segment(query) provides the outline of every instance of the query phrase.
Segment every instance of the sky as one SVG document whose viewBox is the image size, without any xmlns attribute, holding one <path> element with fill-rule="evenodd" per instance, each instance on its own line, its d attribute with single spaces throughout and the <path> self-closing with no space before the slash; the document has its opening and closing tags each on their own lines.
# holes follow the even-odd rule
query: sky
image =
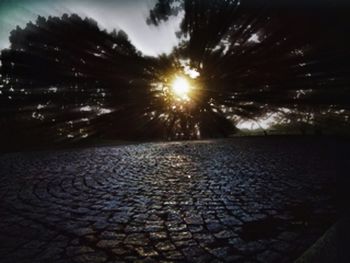
<svg viewBox="0 0 350 263">
<path fill-rule="evenodd" d="M 269 129 L 272 125 L 276 123 L 276 117 L 278 117 L 278 114 L 267 114 L 266 116 L 256 120 L 257 121 L 251 120 L 242 120 L 236 124 L 236 126 L 238 129 L 242 129 L 255 130 L 263 128 L 264 129 Z"/>
<path fill-rule="evenodd" d="M 38 15 L 45 16 L 61 16 L 65 13 L 76 13 L 82 17 L 90 17 L 97 21 L 101 29 L 105 29 L 108 31 L 115 29 L 122 29 L 127 33 L 131 41 L 143 54 L 147 55 L 156 56 L 163 53 L 170 53 L 172 49 L 178 41 L 174 32 L 178 31 L 181 15 L 172 18 L 168 21 L 158 26 L 147 25 L 146 20 L 150 9 L 154 7 L 155 0 L 0 0 L 0 49 L 9 48 L 9 34 L 17 25 L 23 28 L 30 21 L 35 21 Z"/>
</svg>

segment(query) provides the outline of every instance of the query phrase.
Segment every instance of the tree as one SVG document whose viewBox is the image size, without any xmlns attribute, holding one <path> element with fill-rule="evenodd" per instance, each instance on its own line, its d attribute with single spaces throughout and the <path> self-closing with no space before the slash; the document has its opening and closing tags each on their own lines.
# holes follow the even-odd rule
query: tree
<svg viewBox="0 0 350 263">
<path fill-rule="evenodd" d="M 76 15 L 64 15 L 60 17 L 38 18 L 35 24 L 29 22 L 24 30 L 18 27 L 12 32 L 10 37 L 11 45 L 10 49 L 3 50 L 1 54 L 2 67 L 1 73 L 4 86 L 2 90 L 1 103 L 2 111 L 8 115 L 14 113 L 19 116 L 21 120 L 12 120 L 18 125 L 28 122 L 37 127 L 46 135 L 55 134 L 55 139 L 70 138 L 80 138 L 104 132 L 103 124 L 106 119 L 104 115 L 110 114 L 117 119 L 123 119 L 125 114 L 133 114 L 129 112 L 143 105 L 132 106 L 132 102 L 136 97 L 147 101 L 147 91 L 145 87 L 149 73 L 145 73 L 144 68 L 149 67 L 154 61 L 142 56 L 129 41 L 125 32 L 121 31 L 108 33 L 99 29 L 96 22 L 90 19 L 83 19 Z M 123 123 L 119 123 L 120 127 L 124 127 Z"/>
<path fill-rule="evenodd" d="M 178 56 L 190 61 L 191 66 L 200 71 L 203 88 L 203 104 L 208 103 L 217 107 L 226 107 L 226 116 L 238 116 L 244 119 L 255 120 L 269 112 L 277 112 L 282 108 L 288 108 L 301 114 L 303 108 L 326 112 L 332 107 L 345 111 L 350 105 L 349 51 L 347 47 L 350 42 L 349 36 L 346 32 L 350 29 L 349 16 L 345 13 L 347 9 L 330 2 L 316 1 L 301 2 L 295 1 L 234 1 L 215 0 L 211 1 L 195 0 L 162 0 L 157 3 L 150 13 L 148 21 L 156 26 L 182 11 L 184 15 L 178 34 L 181 44 L 175 49 Z"/>
<path fill-rule="evenodd" d="M 344 10 L 326 6 L 309 4 L 301 7 L 293 1 L 283 2 L 278 1 L 190 0 L 159 0 L 151 11 L 147 22 L 156 26 L 175 15 L 184 14 L 178 35 L 179 44 L 171 54 L 154 57 L 143 56 L 129 41 L 126 33 L 122 31 L 107 32 L 100 29 L 95 21 L 87 18 L 83 19 L 76 15 L 44 18 L 40 16 L 35 23 L 29 22 L 24 29 L 16 28 L 10 35 L 11 48 L 1 52 L 2 92 L 0 96 L 3 119 L 14 127 L 27 127 L 23 123 L 34 126 L 47 137 L 52 134 L 57 138 L 78 138 L 99 134 L 112 134 L 117 137 L 159 137 L 173 139 L 226 136 L 235 131 L 234 123 L 240 119 L 258 120 L 262 116 L 285 108 L 302 115 L 307 107 L 315 117 L 319 113 L 337 109 L 338 119 L 343 119 L 350 106 L 350 53 L 348 49 L 350 39 L 347 33 L 350 28 L 349 17 Z M 178 73 L 188 74 L 188 70 L 195 71 L 200 75 L 191 80 L 197 88 L 196 97 L 190 103 L 174 101 L 169 94 L 172 76 Z"/>
<path fill-rule="evenodd" d="M 182 70 L 177 57 L 172 55 L 155 58 L 143 56 L 130 42 L 125 32 L 121 31 L 106 32 L 100 29 L 95 21 L 74 15 L 68 16 L 43 18 L 39 16 L 35 24 L 30 21 L 24 29 L 17 27 L 10 35 L 11 47 L 1 52 L 2 65 L 1 70 L 2 80 L 4 84 L 1 108 L 4 115 L 3 120 L 7 119 L 7 128 L 25 131 L 14 136 L 34 140 L 46 138 L 50 141 L 74 140 L 89 137 L 93 135 L 107 135 L 119 138 L 158 137 L 171 139 L 196 138 L 200 128 L 203 136 L 228 134 L 235 128 L 228 120 L 210 112 L 213 117 L 209 117 L 198 107 L 187 107 L 176 110 L 172 108 L 171 98 L 154 85 L 169 85 L 169 75 Z M 13 133 L 7 132 L 6 138 Z M 28 135 L 28 129 L 33 133 Z"/>
</svg>

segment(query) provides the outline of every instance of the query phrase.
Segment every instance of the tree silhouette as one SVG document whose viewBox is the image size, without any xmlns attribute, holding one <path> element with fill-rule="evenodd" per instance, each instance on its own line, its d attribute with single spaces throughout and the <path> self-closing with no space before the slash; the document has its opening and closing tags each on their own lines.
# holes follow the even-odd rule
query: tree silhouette
<svg viewBox="0 0 350 263">
<path fill-rule="evenodd" d="M 179 71 L 181 67 L 177 58 L 171 55 L 157 58 L 146 57 L 136 50 L 123 31 L 109 33 L 99 29 L 96 22 L 90 19 L 82 19 L 76 15 L 63 15 L 62 18 L 54 17 L 44 18 L 39 16 L 35 24 L 29 22 L 25 29 L 18 28 L 10 33 L 11 48 L 2 51 L 1 58 L 2 64 L 1 73 L 4 84 L 2 110 L 4 114 L 3 121 L 7 121 L 6 126 L 10 128 L 6 136 L 12 135 L 11 129 L 25 130 L 25 134 L 20 134 L 22 138 L 37 136 L 50 140 L 77 139 L 97 134 L 107 134 L 117 137 L 136 137 L 191 138 L 198 137 L 193 128 L 201 129 L 202 135 L 215 136 L 230 133 L 234 127 L 229 121 L 217 114 L 208 117 L 206 113 L 199 114 L 198 109 L 178 110 L 170 109 L 169 98 L 162 96 L 163 91 L 152 88 L 155 83 L 169 82 L 169 73 Z M 27 135 L 30 129 L 33 134 Z"/>
<path fill-rule="evenodd" d="M 123 31 L 108 33 L 99 29 L 96 22 L 90 19 L 82 19 L 76 15 L 63 15 L 62 18 L 52 17 L 47 18 L 38 17 L 36 24 L 28 23 L 25 29 L 18 28 L 10 33 L 11 48 L 2 51 L 1 58 L 2 64 L 1 73 L 4 86 L 1 104 L 3 111 L 9 110 L 23 120 L 29 120 L 35 126 L 39 125 L 50 129 L 46 132 L 51 134 L 53 129 L 64 137 L 80 137 L 98 133 L 102 131 L 105 120 L 104 115 L 109 114 L 121 119 L 134 108 L 143 107 L 136 102 L 139 97 L 147 100 L 145 85 L 148 85 L 149 73 L 143 69 L 152 65 L 153 61 L 142 56 L 129 41 L 127 35 Z M 119 122 L 121 134 L 126 124 Z"/>
<path fill-rule="evenodd" d="M 349 101 L 349 64 L 350 54 L 347 47 L 350 41 L 347 31 L 349 30 L 349 18 L 344 8 L 331 3 L 325 3 L 321 1 L 310 1 L 302 3 L 295 1 L 231 1 L 215 0 L 211 1 L 195 0 L 163 0 L 158 2 L 150 13 L 148 22 L 157 25 L 183 10 L 184 16 L 178 35 L 182 41 L 177 48 L 177 54 L 190 60 L 193 67 L 200 70 L 206 101 L 219 106 L 224 105 L 230 113 L 226 114 L 254 120 L 267 112 L 277 112 L 284 108 L 306 107 L 326 111 L 331 108 L 348 115 Z"/>
<path fill-rule="evenodd" d="M 234 125 L 240 119 L 256 120 L 270 112 L 280 112 L 283 119 L 293 120 L 297 114 L 303 114 L 306 107 L 313 117 L 330 114 L 337 117 L 332 119 L 348 122 L 350 106 L 350 59 L 348 30 L 350 26 L 348 14 L 340 8 L 319 4 L 302 5 L 287 1 L 282 4 L 278 1 L 170 0 L 159 0 L 151 11 L 147 22 L 156 26 L 175 15 L 184 14 L 178 34 L 179 44 L 171 54 L 154 57 L 145 56 L 131 44 L 126 33 L 122 31 L 107 32 L 100 29 L 95 21 L 87 18 L 83 19 L 76 15 L 49 18 L 39 17 L 35 23 L 29 22 L 24 29 L 18 27 L 10 33 L 11 48 L 1 51 L 0 117 L 4 138 L 15 137 L 45 138 L 49 141 L 67 139 L 73 140 L 98 135 L 106 135 L 121 138 L 152 137 L 173 139 L 226 136 L 236 131 Z M 171 76 L 179 72 L 186 72 L 186 68 L 195 70 L 200 74 L 194 81 L 197 87 L 197 94 L 191 103 L 175 102 L 168 94 Z"/>
</svg>

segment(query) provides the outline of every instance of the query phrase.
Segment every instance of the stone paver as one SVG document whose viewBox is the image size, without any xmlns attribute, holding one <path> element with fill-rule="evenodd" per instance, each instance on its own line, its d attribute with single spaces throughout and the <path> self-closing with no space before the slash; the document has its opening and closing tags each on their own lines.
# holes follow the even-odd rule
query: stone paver
<svg viewBox="0 0 350 263">
<path fill-rule="evenodd" d="M 323 143 L 316 139 L 279 139 L 252 138 L 210 141 L 158 143 L 61 151 L 8 154 L 0 156 L 0 262 L 122 262 L 126 261 L 163 262 L 291 262 L 315 241 L 336 219 L 335 200 L 335 169 L 341 161 L 334 153 L 337 148 L 336 142 Z"/>
</svg>

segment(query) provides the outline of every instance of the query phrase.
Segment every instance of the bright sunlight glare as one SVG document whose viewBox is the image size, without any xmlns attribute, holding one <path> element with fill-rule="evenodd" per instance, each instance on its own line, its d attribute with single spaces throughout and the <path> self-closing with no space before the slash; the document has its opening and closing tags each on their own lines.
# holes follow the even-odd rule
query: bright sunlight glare
<svg viewBox="0 0 350 263">
<path fill-rule="evenodd" d="M 175 78 L 171 86 L 172 91 L 175 96 L 182 100 L 189 100 L 189 94 L 191 87 L 189 83 L 186 78 L 177 76 L 179 77 L 177 77 Z"/>
</svg>

